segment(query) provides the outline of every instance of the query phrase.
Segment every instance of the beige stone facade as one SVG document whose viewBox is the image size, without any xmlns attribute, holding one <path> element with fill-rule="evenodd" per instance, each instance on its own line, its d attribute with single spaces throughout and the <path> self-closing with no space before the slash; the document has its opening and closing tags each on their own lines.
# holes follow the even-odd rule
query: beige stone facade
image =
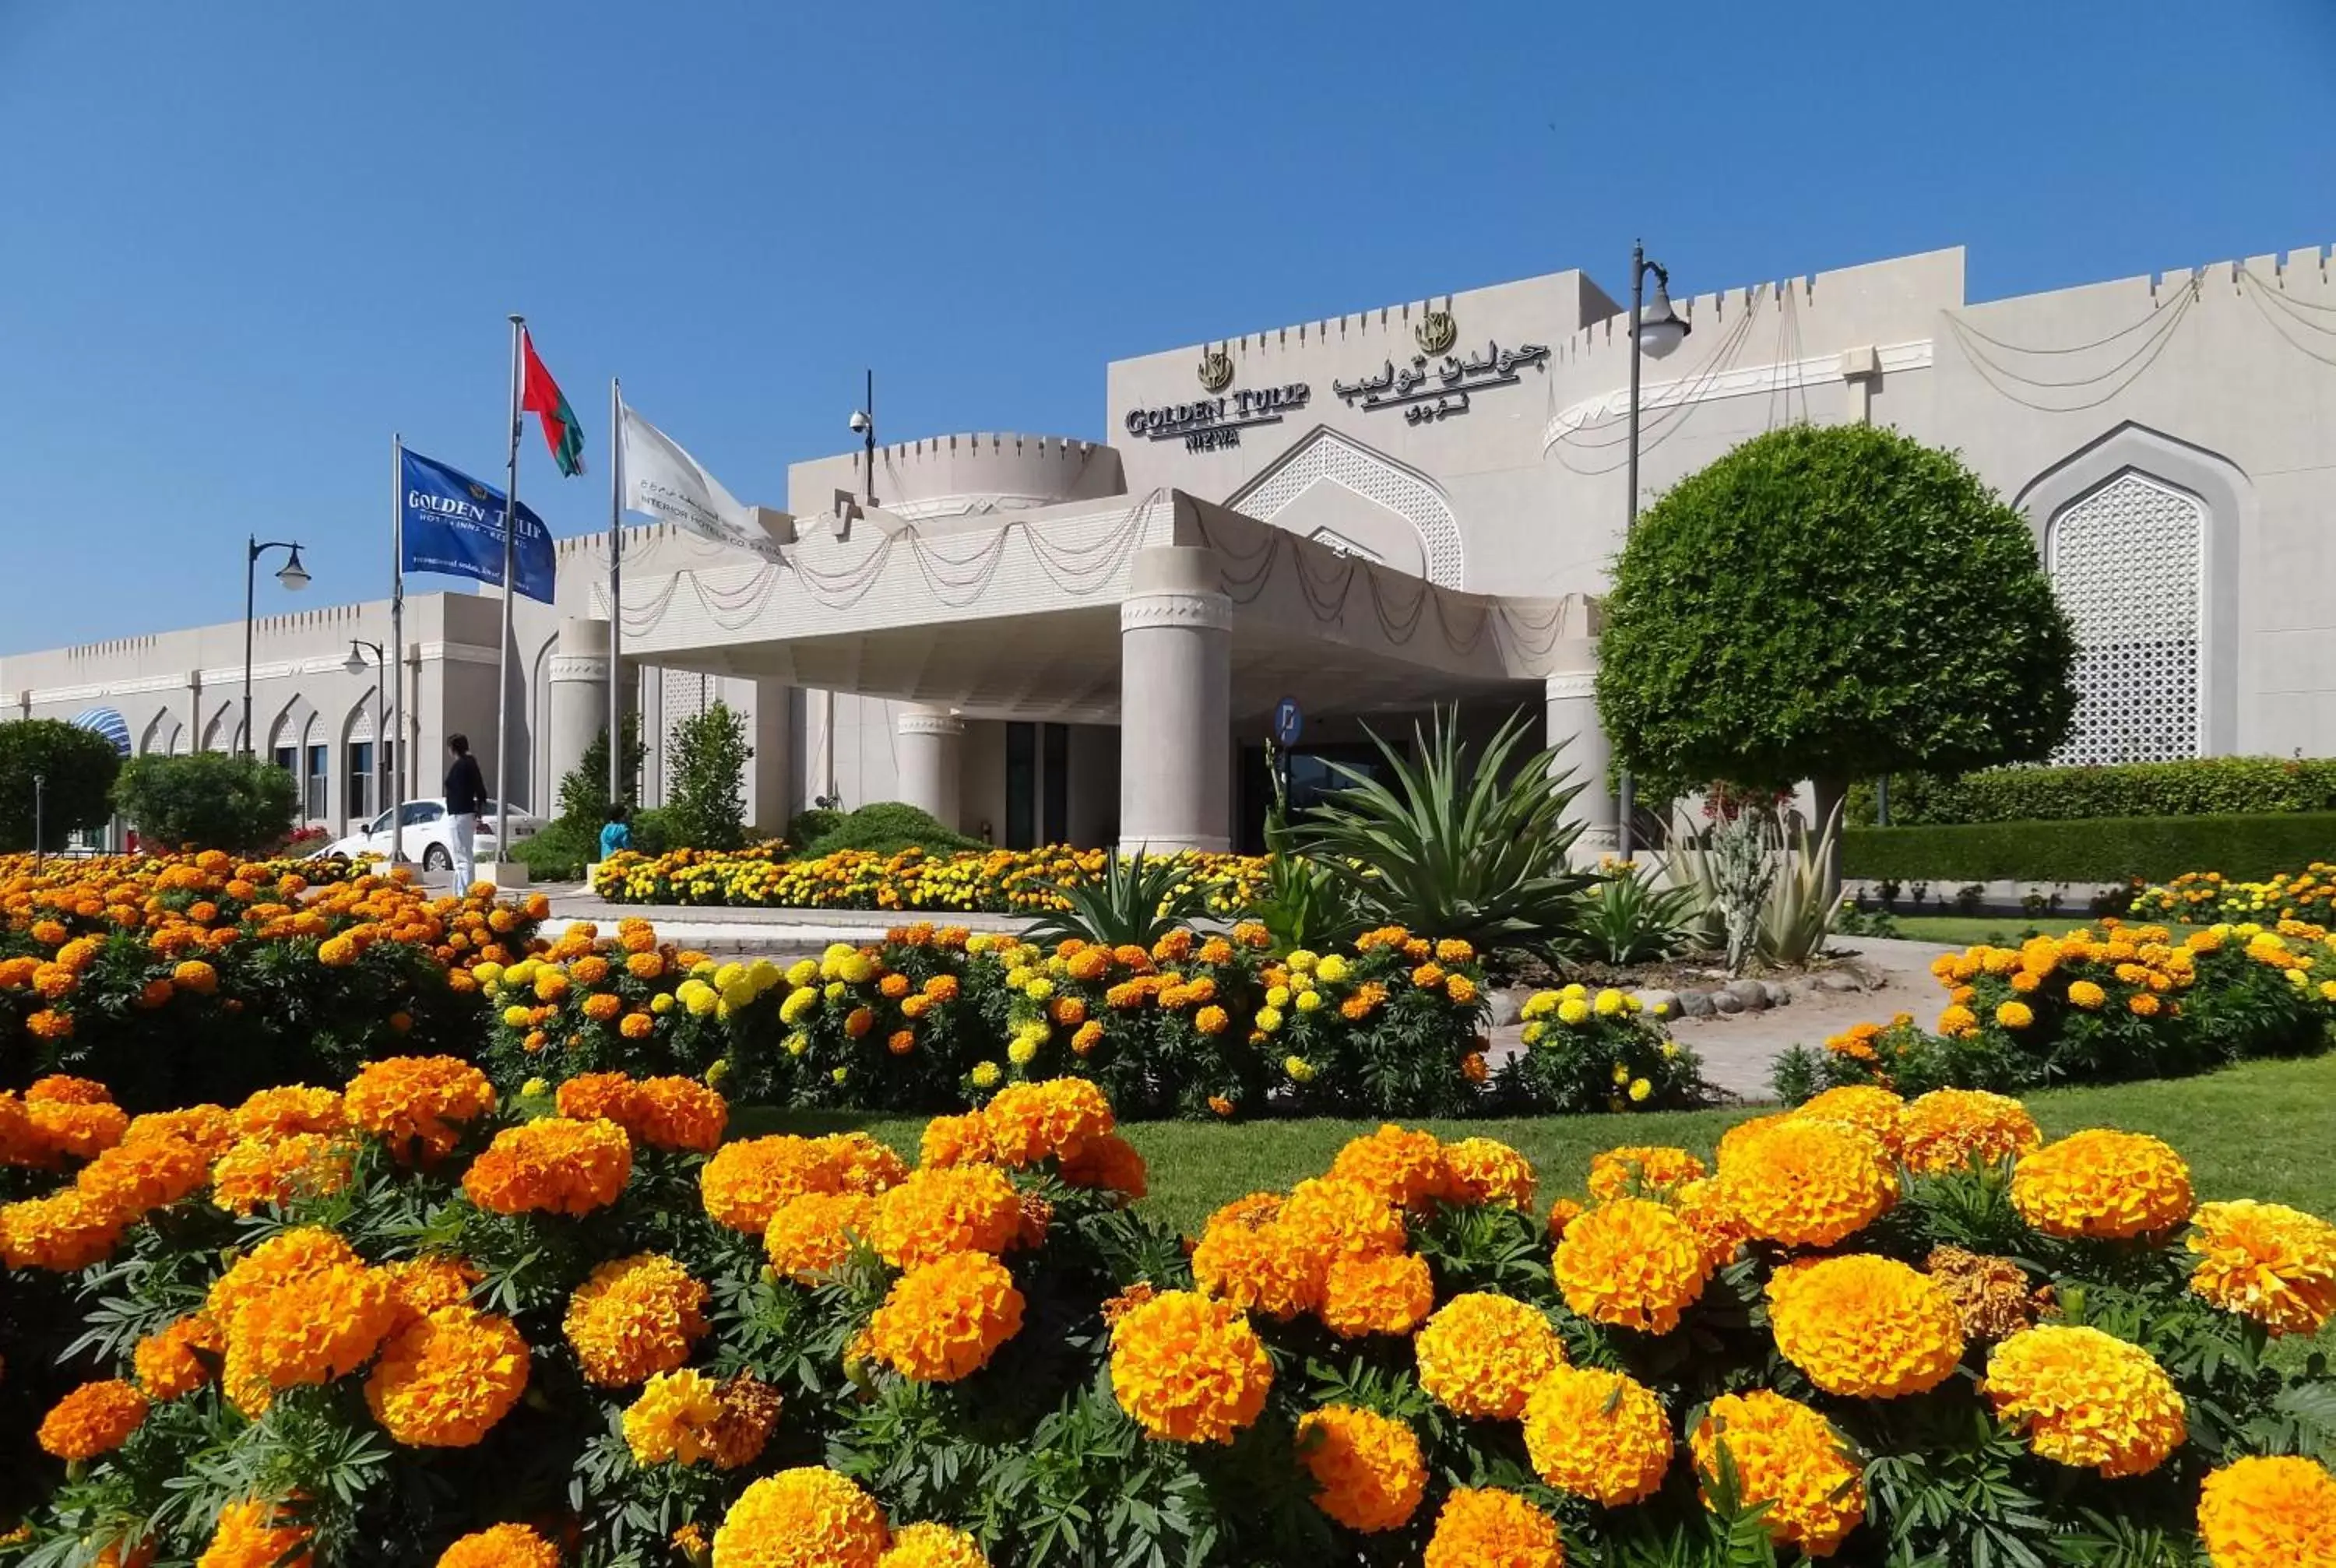
<svg viewBox="0 0 2336 1568">
<path fill-rule="evenodd" d="M 783 510 L 760 513 L 786 558 L 775 565 L 661 526 L 628 531 L 618 663 L 655 748 L 644 794 L 661 800 L 671 724 L 718 697 L 748 714 L 755 746 L 749 809 L 769 829 L 813 799 L 910 799 L 992 841 L 1223 847 L 1253 841 L 1272 712 L 1287 697 L 1307 716 L 1300 750 L 1351 758 L 1364 731 L 1456 700 L 1480 723 L 1529 708 L 1595 774 L 1605 757 L 1594 724 L 1595 603 L 1623 524 L 1629 341 L 1614 288 L 1568 272 L 1191 345 L 1106 367 L 1105 443 L 991 433 L 881 446 L 871 480 L 856 453 L 793 464 Z M 1746 438 L 1785 423 L 1874 420 L 1953 449 L 2028 515 L 2087 650 L 2072 760 L 2336 752 L 2336 611 L 2326 590 L 2336 539 L 2336 282 L 2314 248 L 2011 299 L 1968 304 L 1959 249 L 1694 295 L 1679 278 L 1687 342 L 1644 369 L 1641 502 Z M 117 709 L 141 751 L 231 745 L 241 672 L 240 624 L 0 659 L 8 716 Z M 334 827 L 363 814 L 374 681 L 342 670 L 349 637 L 386 640 L 386 606 L 369 602 L 262 619 L 253 676 L 258 749 L 325 767 L 314 819 Z M 519 607 L 512 797 L 540 810 L 599 722 L 609 672 L 606 540 L 561 541 L 557 605 Z M 428 794 L 449 727 L 492 749 L 495 600 L 457 593 L 408 600 L 409 743 Z M 1586 797 L 1579 807 L 1603 838 L 1612 803 Z"/>
</svg>

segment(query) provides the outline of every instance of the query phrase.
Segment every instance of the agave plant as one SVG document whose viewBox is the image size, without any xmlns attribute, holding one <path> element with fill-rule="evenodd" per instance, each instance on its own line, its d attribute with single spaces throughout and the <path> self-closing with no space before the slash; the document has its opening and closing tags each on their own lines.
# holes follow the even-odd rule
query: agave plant
<svg viewBox="0 0 2336 1568">
<path fill-rule="evenodd" d="M 1582 899 L 1581 933 L 1572 950 L 1576 957 L 1613 966 L 1646 963 L 1666 959 L 1687 946 L 1700 920 L 1695 888 L 1660 885 L 1655 873 L 1622 864 L 1603 871 L 1595 888 Z"/>
<path fill-rule="evenodd" d="M 1418 933 L 1465 939 L 1479 948 L 1563 949 L 1580 930 L 1579 896 L 1595 879 L 1570 869 L 1569 855 L 1581 828 L 1566 820 L 1566 808 L 1581 786 L 1553 770 L 1555 749 L 1524 753 L 1525 720 L 1522 715 L 1503 725 L 1479 755 L 1460 740 L 1456 712 L 1438 711 L 1430 733 L 1414 732 L 1416 762 L 1372 735 L 1387 766 L 1387 781 L 1333 763 L 1347 782 L 1291 830 L 1305 852 L 1331 872 L 1363 922 L 1402 925 Z"/>
<path fill-rule="evenodd" d="M 1844 896 L 1833 875 L 1835 851 L 1842 822 L 1844 803 L 1835 802 L 1821 834 L 1813 842 L 1806 823 L 1796 826 L 1786 848 L 1789 852 L 1761 908 L 1758 940 L 1761 955 L 1773 963 L 1798 964 L 1815 956 L 1832 932 Z"/>
<path fill-rule="evenodd" d="M 1796 964 L 1815 957 L 1835 930 L 1844 901 L 1840 891 L 1829 885 L 1829 869 L 1844 814 L 1837 804 L 1820 835 L 1813 840 L 1806 826 L 1796 826 L 1789 838 L 1768 812 L 1748 810 L 1698 836 L 1683 825 L 1664 852 L 1665 881 L 1688 895 L 1687 930 L 1691 941 L 1727 951 L 1730 969 L 1738 970 L 1755 954 L 1772 963 Z"/>
<path fill-rule="evenodd" d="M 1031 940 L 1051 942 L 1072 938 L 1114 947 L 1133 944 L 1150 948 L 1164 932 L 1186 922 L 1203 909 L 1205 896 L 1190 881 L 1191 868 L 1181 856 L 1148 857 L 1140 850 L 1132 856 L 1111 854 L 1099 879 L 1048 882 L 1048 888 L 1067 906 L 1042 916 L 1025 933 Z"/>
</svg>

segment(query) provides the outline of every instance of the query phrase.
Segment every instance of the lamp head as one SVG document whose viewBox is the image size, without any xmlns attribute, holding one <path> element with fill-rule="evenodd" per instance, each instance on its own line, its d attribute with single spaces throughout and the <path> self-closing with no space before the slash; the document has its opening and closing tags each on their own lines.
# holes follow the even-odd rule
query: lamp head
<svg viewBox="0 0 2336 1568">
<path fill-rule="evenodd" d="M 1690 324 L 1677 315 L 1668 295 L 1667 278 L 1658 271 L 1651 298 L 1641 308 L 1637 325 L 1638 341 L 1642 351 L 1651 357 L 1662 358 L 1677 348 L 1691 329 Z"/>
<path fill-rule="evenodd" d="M 850 417 L 849 427 L 852 433 L 863 435 L 869 433 L 872 427 L 872 422 L 865 411 L 855 410 Z"/>
<path fill-rule="evenodd" d="M 291 548 L 289 559 L 276 575 L 280 583 L 287 589 L 296 591 L 307 587 L 312 579 L 301 563 L 298 546 L 296 542 Z"/>
<path fill-rule="evenodd" d="M 365 672 L 366 663 L 356 642 L 352 640 L 348 654 L 342 666 L 345 671 L 353 676 L 361 676 Z"/>
</svg>

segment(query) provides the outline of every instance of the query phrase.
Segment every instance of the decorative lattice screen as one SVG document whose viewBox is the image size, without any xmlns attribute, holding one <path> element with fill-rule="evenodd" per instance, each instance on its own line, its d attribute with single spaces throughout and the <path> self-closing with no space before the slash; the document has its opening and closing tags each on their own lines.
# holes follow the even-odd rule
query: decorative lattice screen
<svg viewBox="0 0 2336 1568">
<path fill-rule="evenodd" d="M 2127 473 L 2065 509 L 2053 520 L 2049 533 L 2049 569 L 2056 593 L 2073 623 L 2079 651 L 2075 680 L 2080 698 L 2070 735 L 2053 760 L 2066 764 L 2102 764 L 2167 760 L 2199 755 L 2201 731 L 2201 632 L 2205 529 L 2204 509 L 2195 499 L 2137 474 Z"/>
</svg>

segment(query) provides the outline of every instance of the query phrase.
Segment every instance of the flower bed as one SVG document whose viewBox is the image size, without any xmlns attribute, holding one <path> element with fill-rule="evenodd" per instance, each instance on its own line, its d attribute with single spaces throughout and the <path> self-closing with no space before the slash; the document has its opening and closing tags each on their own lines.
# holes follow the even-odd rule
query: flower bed
<svg viewBox="0 0 2336 1568">
<path fill-rule="evenodd" d="M 1779 1064 L 1776 1081 L 1783 1097 L 1793 1101 L 1828 1086 L 1876 1083 L 1914 1094 L 1942 1086 L 2014 1092 L 2050 1085 L 2180 1076 L 2255 1057 L 2312 1054 L 2326 1048 L 2336 1002 L 2336 951 L 2321 928 L 2289 921 L 2274 930 L 2250 924 L 2212 927 L 2175 941 L 2166 928 L 2107 920 L 2099 930 L 2033 938 L 2016 949 L 1981 945 L 1937 959 L 1932 968 L 1949 999 L 1932 1031 L 1903 1013 L 1887 1025 L 1860 1024 L 1828 1039 L 1822 1057 L 1796 1051 Z"/>
<path fill-rule="evenodd" d="M 2315 861 L 2301 872 L 2280 872 L 2259 881 L 2232 879 L 2214 872 L 2185 873 L 2164 884 L 2148 887 L 2134 895 L 2132 913 L 2146 918 L 2193 922 L 2218 920 L 2306 920 L 2324 923 L 2336 917 L 2336 864 Z"/>
<path fill-rule="evenodd" d="M 340 861 L 244 862 L 210 851 L 186 857 L 34 862 L 31 856 L 0 858 L 0 1084 L 61 1070 L 102 1077 L 133 1109 L 223 1096 L 308 1076 L 342 1076 L 365 1058 L 405 1048 L 473 1054 L 484 1035 L 484 1018 L 467 969 L 480 960 L 514 960 L 530 950 L 534 925 L 549 910 L 540 894 L 512 906 L 485 897 L 430 899 L 402 873 L 376 876 Z"/>
<path fill-rule="evenodd" d="M 1101 879 L 1108 862 L 1108 852 L 1056 846 L 1032 851 L 988 850 L 931 855 L 914 848 L 890 854 L 847 850 L 813 859 L 785 859 L 784 846 L 774 842 L 735 852 L 678 850 L 654 858 L 626 852 L 600 863 L 594 879 L 594 892 L 605 901 L 644 904 L 811 908 L 943 912 L 1040 913 L 1066 907 L 1053 886 Z M 1248 908 L 1261 885 L 1266 862 L 1257 856 L 1186 854 L 1193 884 L 1205 891 L 1210 912 L 1231 917 Z"/>
<path fill-rule="evenodd" d="M 1496 1072 L 1484 1059 L 1483 972 L 1467 943 L 1429 940 L 1393 928 L 1366 934 L 1351 951 L 1268 957 L 1262 928 L 1240 924 L 1228 936 L 1174 930 L 1149 949 L 1065 941 L 1043 950 L 1015 938 L 920 923 L 863 950 L 838 944 L 819 959 L 719 963 L 660 946 L 647 921 L 626 920 L 611 939 L 581 926 L 535 959 L 476 970 L 497 1013 L 486 1065 L 505 1088 L 604 1070 L 702 1075 L 759 1104 L 939 1111 L 979 1105 L 1009 1085 L 1076 1076 L 1096 1081 L 1130 1116 L 1231 1116 L 1264 1113 L 1453 1115 L 1691 1106 L 1708 1099 L 1693 1055 L 1663 1037 L 1621 992 L 1549 994 L 1533 1003 L 1528 1050 Z"/>
<path fill-rule="evenodd" d="M 1767 1560 L 2096 1562 L 2154 1532 L 2224 1568 L 2320 1562 L 2336 1525 L 2336 1480 L 2309 1453 L 2336 1443 L 2321 1364 L 2266 1352 L 2273 1337 L 2317 1333 L 2336 1308 L 2336 1227 L 2273 1204 L 2195 1202 L 2184 1161 L 2156 1139 L 2095 1130 L 2047 1145 L 2016 1100 L 1949 1090 L 1913 1101 L 1860 1086 L 1730 1131 L 1711 1170 L 1683 1149 L 1618 1148 L 1544 1215 L 1533 1170 L 1504 1144 L 1387 1128 L 1348 1144 L 1321 1177 L 1228 1204 L 1188 1250 L 1129 1206 L 1147 1179 L 1100 1091 L 1076 1078 L 1018 1086 L 926 1129 L 916 1167 L 860 1135 L 718 1142 L 726 1109 L 698 1084 L 595 1076 L 514 1105 L 462 1062 L 405 1057 L 368 1066 L 340 1093 L 298 1088 L 129 1122 L 92 1083 L 54 1079 L 0 1101 L 11 1336 L 0 1403 L 0 1495 L 24 1562 L 359 1563 L 401 1568 L 708 1562 L 715 1568 L 974 1568 L 986 1562 L 1375 1563 L 1436 1567 Z"/>
</svg>

